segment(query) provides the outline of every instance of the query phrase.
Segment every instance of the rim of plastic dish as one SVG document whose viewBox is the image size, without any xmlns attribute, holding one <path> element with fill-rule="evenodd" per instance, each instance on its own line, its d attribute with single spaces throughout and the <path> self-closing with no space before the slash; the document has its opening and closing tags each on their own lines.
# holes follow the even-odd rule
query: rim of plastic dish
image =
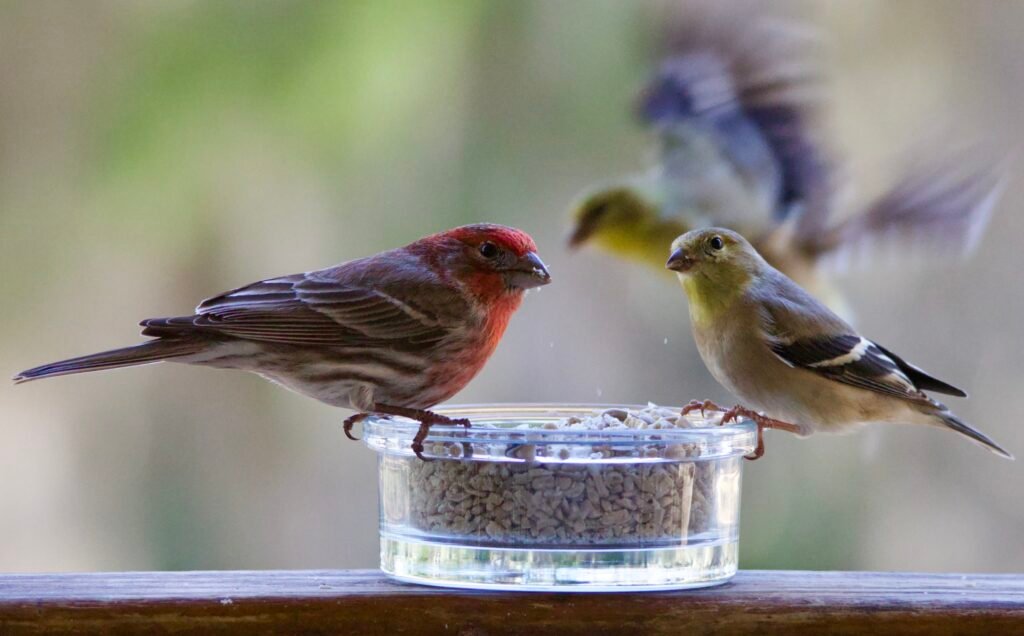
<svg viewBox="0 0 1024 636">
<path fill-rule="evenodd" d="M 751 453 L 756 446 L 756 424 L 745 419 L 723 426 L 718 425 L 719 414 L 706 418 L 708 424 L 685 428 L 649 429 L 547 429 L 542 426 L 572 416 L 587 416 L 609 409 L 644 410 L 648 405 L 622 404 L 496 403 L 491 404 L 453 405 L 435 408 L 434 412 L 453 418 L 468 418 L 474 425 L 469 429 L 456 425 L 433 425 L 426 439 L 427 442 L 485 444 L 582 444 L 627 446 L 634 445 L 668 446 L 682 444 L 692 446 L 688 459 L 723 457 Z M 420 423 L 403 417 L 370 415 L 363 423 L 363 437 L 368 446 L 380 452 L 411 454 L 410 444 Z M 662 408 L 681 410 L 678 406 L 657 405 Z M 523 424 L 531 424 L 530 428 L 516 428 Z"/>
</svg>

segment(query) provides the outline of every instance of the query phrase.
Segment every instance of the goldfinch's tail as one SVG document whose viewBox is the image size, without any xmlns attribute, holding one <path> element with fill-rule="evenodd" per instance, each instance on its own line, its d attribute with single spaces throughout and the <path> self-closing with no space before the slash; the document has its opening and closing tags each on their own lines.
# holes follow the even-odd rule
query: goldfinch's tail
<svg viewBox="0 0 1024 636">
<path fill-rule="evenodd" d="M 957 416 L 947 409 L 942 409 L 934 413 L 947 427 L 967 437 L 986 448 L 997 455 L 1013 460 L 1014 456 L 989 437 L 957 417 Z"/>
</svg>

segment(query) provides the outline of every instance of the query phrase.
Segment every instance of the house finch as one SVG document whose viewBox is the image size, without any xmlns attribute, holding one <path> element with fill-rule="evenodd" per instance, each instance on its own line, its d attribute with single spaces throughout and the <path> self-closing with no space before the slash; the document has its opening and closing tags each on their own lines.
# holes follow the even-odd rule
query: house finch
<svg viewBox="0 0 1024 636">
<path fill-rule="evenodd" d="M 873 263 L 872 254 L 884 246 L 899 245 L 898 257 L 906 258 L 913 250 L 940 253 L 943 259 L 970 251 L 983 230 L 1002 185 L 1001 175 L 981 153 L 972 152 L 921 163 L 880 197 L 851 214 L 839 209 L 839 160 L 825 149 L 822 119 L 824 85 L 815 32 L 800 24 L 738 13 L 738 8 L 704 4 L 668 24 L 667 54 L 636 101 L 638 118 L 658 136 L 659 163 L 646 173 L 585 192 L 573 205 L 572 247 L 592 242 L 611 253 L 664 270 L 661 256 L 675 237 L 697 227 L 723 226 L 749 237 L 769 262 L 843 314 L 849 313 L 841 296 L 818 265 L 828 263 L 836 269 Z M 842 211 L 845 221 L 834 220 Z"/>
<path fill-rule="evenodd" d="M 22 372 L 14 378 L 17 383 L 66 374 L 167 361 L 251 371 L 294 391 L 332 405 L 361 411 L 346 421 L 346 435 L 353 424 L 372 413 L 410 417 L 422 423 L 412 446 L 418 456 L 431 423 L 461 423 L 426 410 L 458 393 L 480 370 L 500 340 L 526 289 L 546 284 L 551 280 L 531 237 L 520 230 L 498 225 L 477 223 L 428 236 L 406 246 L 321 270 L 264 280 L 201 302 L 194 315 L 144 320 L 142 334 L 154 338 L 142 344 L 48 364 Z"/>
<path fill-rule="evenodd" d="M 745 239 L 736 233 L 719 227 L 688 232 L 674 241 L 666 267 L 676 273 L 688 297 L 693 332 L 699 351 L 709 371 L 721 385 L 764 415 L 739 406 L 726 413 L 725 421 L 741 414 L 751 417 L 759 426 L 759 440 L 755 457 L 763 453 L 762 428 L 779 428 L 805 435 L 818 431 L 839 432 L 867 422 L 941 425 L 951 429 L 1010 459 L 1011 455 L 990 438 L 957 417 L 946 406 L 926 396 L 924 390 L 966 398 L 965 392 L 933 377 L 883 347 L 859 335 L 857 331 L 763 259 Z M 710 403 L 692 404 L 687 408 L 720 408 Z"/>
</svg>

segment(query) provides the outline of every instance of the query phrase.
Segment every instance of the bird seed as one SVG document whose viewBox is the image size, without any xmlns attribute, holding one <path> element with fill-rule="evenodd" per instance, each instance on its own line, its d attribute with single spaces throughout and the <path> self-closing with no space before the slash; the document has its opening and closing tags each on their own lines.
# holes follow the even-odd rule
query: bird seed
<svg viewBox="0 0 1024 636">
<path fill-rule="evenodd" d="M 691 444 L 652 443 L 645 447 L 608 445 L 592 447 L 584 463 L 565 462 L 576 450 L 572 444 L 510 444 L 503 461 L 488 461 L 466 457 L 461 443 L 427 443 L 428 454 L 438 458 L 427 462 L 410 456 L 385 456 L 382 468 L 382 492 L 390 501 L 386 509 L 389 523 L 401 524 L 428 534 L 514 545 L 649 545 L 662 541 L 675 543 L 708 530 L 715 511 L 714 482 L 723 476 L 722 461 L 685 461 L 688 456 L 697 454 Z M 693 428 L 706 422 L 681 416 L 677 411 L 651 405 L 641 410 L 609 409 L 584 418 L 572 417 L 543 427 L 563 430 L 658 429 Z M 538 456 L 549 457 L 553 461 L 538 461 Z"/>
</svg>

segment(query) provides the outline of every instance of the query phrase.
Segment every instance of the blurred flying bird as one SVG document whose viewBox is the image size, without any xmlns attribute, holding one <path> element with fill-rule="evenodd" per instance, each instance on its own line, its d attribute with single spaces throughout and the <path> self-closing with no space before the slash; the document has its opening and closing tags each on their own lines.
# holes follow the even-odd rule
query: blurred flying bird
<svg viewBox="0 0 1024 636">
<path fill-rule="evenodd" d="M 723 228 L 704 228 L 690 232 L 674 240 L 666 267 L 676 273 L 687 295 L 693 332 L 700 355 L 714 378 L 745 405 L 728 411 L 725 421 L 740 414 L 750 417 L 759 425 L 758 456 L 763 453 L 762 428 L 778 428 L 805 435 L 817 432 L 841 432 L 865 423 L 896 423 L 936 425 L 952 429 L 1004 457 L 1013 457 L 993 440 L 956 416 L 944 405 L 925 395 L 924 390 L 966 398 L 965 392 L 930 375 L 862 335 L 790 279 L 767 263 L 741 235 Z M 709 403 L 692 403 L 687 409 L 721 408 Z"/>
<path fill-rule="evenodd" d="M 636 101 L 638 119 L 656 134 L 659 144 L 658 164 L 644 173 L 585 192 L 573 205 L 572 248 L 591 242 L 615 254 L 662 269 L 661 256 L 674 238 L 695 227 L 724 226 L 746 235 L 769 262 L 838 310 L 843 307 L 842 299 L 825 278 L 824 262 L 841 269 L 872 263 L 881 247 L 898 245 L 901 257 L 924 251 L 939 254 L 945 259 L 970 252 L 980 236 L 1001 188 L 1000 174 L 983 158 L 962 154 L 924 163 L 873 202 L 851 215 L 839 207 L 843 171 L 837 158 L 826 149 L 822 121 L 825 102 L 818 33 L 805 25 L 757 15 L 739 15 L 735 7 L 703 4 L 668 22 L 665 56 Z"/>
<path fill-rule="evenodd" d="M 430 424 L 458 422 L 427 410 L 461 390 L 481 369 L 495 349 L 526 290 L 547 284 L 551 279 L 529 234 L 498 224 L 469 225 L 425 237 L 406 246 L 320 270 L 264 280 L 201 302 L 194 315 L 143 320 L 143 334 L 154 339 L 137 345 L 52 363 L 21 372 L 13 379 L 19 383 L 48 377 L 167 361 L 251 371 L 292 390 L 331 405 L 361 411 L 346 421 L 345 431 L 371 413 L 409 417 L 422 423 L 412 447 L 419 456 Z"/>
</svg>

